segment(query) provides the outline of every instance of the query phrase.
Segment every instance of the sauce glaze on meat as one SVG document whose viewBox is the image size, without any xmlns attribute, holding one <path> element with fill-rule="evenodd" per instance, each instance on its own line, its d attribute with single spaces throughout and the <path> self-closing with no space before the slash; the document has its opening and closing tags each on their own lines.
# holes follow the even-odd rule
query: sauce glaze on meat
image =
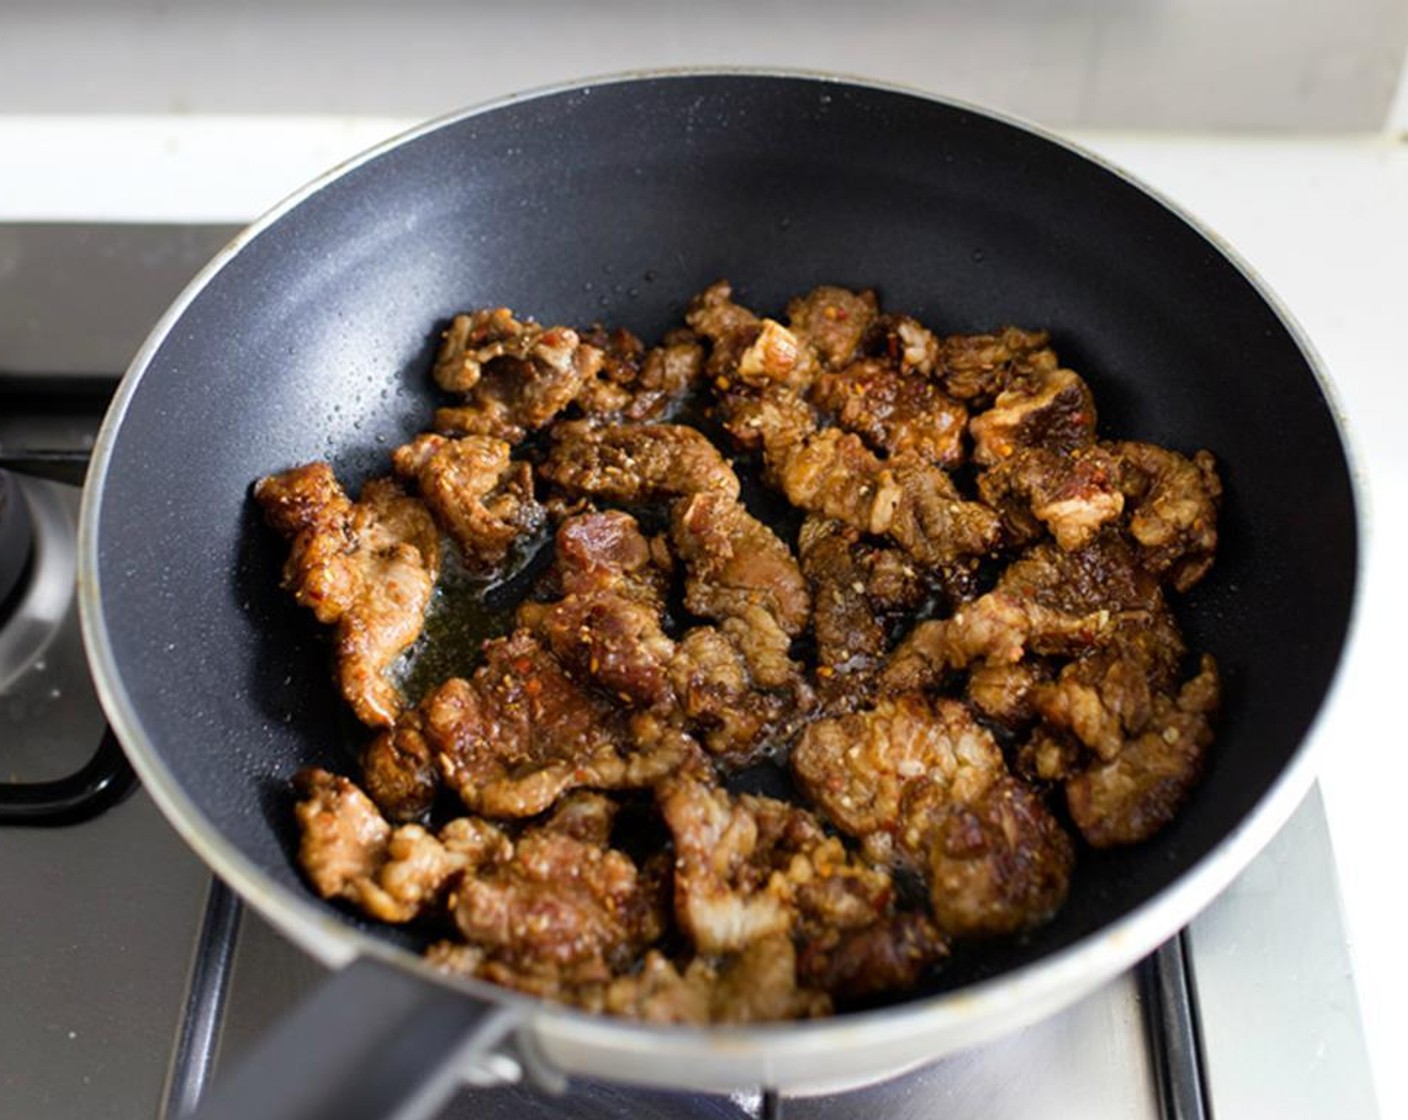
<svg viewBox="0 0 1408 1120">
<path fill-rule="evenodd" d="M 333 631 L 334 679 L 369 736 L 360 749 L 361 783 L 317 769 L 296 778 L 301 865 L 316 892 L 385 922 L 419 925 L 436 966 L 599 1012 L 693 1024 L 808 1017 L 891 999 L 932 983 L 963 946 L 1031 931 L 1059 912 L 1084 850 L 1148 841 L 1178 814 L 1205 768 L 1221 691 L 1215 659 L 1186 648 L 1172 602 L 1205 576 L 1215 556 L 1221 487 L 1214 458 L 1101 435 L 1091 387 L 1058 359 L 1046 333 L 1006 326 L 987 334 L 942 336 L 908 315 L 882 311 L 877 295 L 825 285 L 792 300 L 779 320 L 740 305 L 724 280 L 694 297 L 682 324 L 652 348 L 623 328 L 546 326 L 501 307 L 458 315 L 444 332 L 431 376 L 449 398 L 354 501 L 322 462 L 263 478 L 253 490 L 269 524 L 291 542 L 283 585 Z M 478 616 L 508 587 L 521 592 L 459 669 L 410 691 L 408 665 L 427 657 L 426 622 L 456 611 Z"/>
</svg>

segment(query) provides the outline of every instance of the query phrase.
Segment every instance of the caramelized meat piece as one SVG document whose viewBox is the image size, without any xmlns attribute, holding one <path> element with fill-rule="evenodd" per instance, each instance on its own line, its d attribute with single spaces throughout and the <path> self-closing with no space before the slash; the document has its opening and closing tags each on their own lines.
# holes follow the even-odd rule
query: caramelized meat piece
<svg viewBox="0 0 1408 1120">
<path fill-rule="evenodd" d="M 1186 591 L 1202 579 L 1211 566 L 1217 545 L 1217 516 L 1222 490 L 1213 455 L 1199 450 L 1190 460 L 1178 453 L 1146 443 L 1124 442 L 1110 444 L 1111 453 L 1121 462 L 1120 486 L 1131 508 L 1128 530 L 1141 548 L 1145 565 L 1165 578 L 1177 591 Z"/>
<path fill-rule="evenodd" d="M 556 544 L 556 571 L 564 596 L 552 603 L 526 602 L 519 606 L 518 623 L 542 638 L 569 673 L 590 680 L 627 705 L 648 708 L 670 705 L 675 701 L 668 672 L 677 647 L 664 630 L 662 618 L 666 588 L 665 575 L 656 564 L 650 546 L 633 517 L 618 511 L 584 514 L 568 519 L 559 527 Z"/>
<path fill-rule="evenodd" d="M 391 820 L 402 822 L 420 819 L 431 809 L 441 785 L 435 753 L 425 737 L 421 710 L 417 708 L 403 711 L 393 728 L 384 730 L 367 745 L 361 756 L 362 785 L 381 810 Z"/>
<path fill-rule="evenodd" d="M 393 452 L 392 463 L 398 476 L 414 484 L 439 525 L 456 543 L 467 569 L 482 575 L 500 570 L 517 540 L 538 533 L 545 521 L 544 511 L 534 498 L 531 466 L 511 460 L 509 443 L 482 435 L 453 440 L 433 434 L 424 434 Z"/>
<path fill-rule="evenodd" d="M 824 991 L 809 987 L 799 987 L 797 954 L 789 936 L 775 935 L 751 943 L 737 953 L 721 958 L 694 957 L 682 973 L 658 951 L 648 953 L 639 974 L 617 979 L 607 991 L 604 1010 L 646 1021 L 693 1024 L 769 1022 L 822 1016 L 831 1012 L 831 1001 Z"/>
<path fill-rule="evenodd" d="M 670 424 L 614 425 L 596 426 L 584 421 L 558 423 L 554 428 L 552 446 L 538 475 L 567 493 L 623 505 L 645 504 L 696 493 L 718 493 L 736 499 L 740 484 L 732 469 L 711 442 L 696 429 Z"/>
<path fill-rule="evenodd" d="M 871 710 L 811 724 L 792 753 L 793 771 L 803 789 L 839 828 L 861 839 L 875 857 L 903 854 L 928 875 L 937 928 L 952 936 L 997 935 L 1032 927 L 1048 920 L 1064 899 L 1073 858 L 1071 844 L 1039 799 L 1009 775 L 999 746 L 962 703 L 907 695 L 884 700 Z"/>
<path fill-rule="evenodd" d="M 1036 687 L 1050 679 L 1050 671 L 1042 661 L 1028 658 L 1014 663 L 982 661 L 970 667 L 966 691 L 967 699 L 980 714 L 1009 730 L 1016 731 L 1028 726 L 1036 717 L 1033 694 Z"/>
<path fill-rule="evenodd" d="M 753 618 L 753 608 L 760 608 L 771 624 L 791 638 L 801 633 L 810 618 L 811 600 L 807 584 L 789 548 L 765 525 L 749 514 L 741 503 L 717 493 L 700 493 L 676 503 L 672 518 L 672 542 L 686 569 L 685 604 L 695 614 L 717 620 Z"/>
<path fill-rule="evenodd" d="M 888 364 L 875 359 L 865 359 L 835 372 L 824 373 L 815 380 L 811 397 L 813 403 L 831 415 L 842 429 L 859 434 L 873 449 L 893 457 L 910 453 L 921 461 L 952 467 L 963 460 L 967 410 L 962 403 L 948 396 L 930 380 L 900 372 Z"/>
<path fill-rule="evenodd" d="M 529 633 L 521 631 L 485 644 L 485 660 L 469 682 L 455 677 L 432 692 L 421 704 L 426 738 L 435 752 L 445 780 L 471 810 L 492 817 L 526 817 L 544 811 L 565 791 L 581 787 L 612 789 L 648 787 L 678 766 L 685 758 L 689 740 L 667 737 L 648 744 L 638 741 L 621 706 L 579 684 Z"/>
<path fill-rule="evenodd" d="M 1173 820 L 1201 776 L 1212 737 L 1210 719 L 1220 704 L 1220 681 L 1213 658 L 1204 655 L 1199 674 L 1184 684 L 1175 697 L 1158 697 L 1154 711 L 1141 733 L 1123 744 L 1111 760 L 1095 763 L 1066 782 L 1067 802 L 1071 817 L 1088 843 L 1099 848 L 1136 843 L 1149 839 Z"/>
<path fill-rule="evenodd" d="M 964 802 L 940 781 L 924 780 L 907 790 L 902 811 L 904 826 L 898 839 L 901 847 L 917 859 L 927 874 L 935 923 L 941 931 L 953 937 L 986 937 L 1006 935 L 1036 928 L 1050 920 L 1065 901 L 1074 864 L 1073 842 L 1034 792 L 1004 772 L 977 798 Z"/>
<path fill-rule="evenodd" d="M 1174 619 L 1165 611 L 1144 613 L 1109 627 L 1100 645 L 1063 666 L 1056 680 L 1036 687 L 1031 701 L 1049 727 L 1069 732 L 1105 761 L 1114 758 L 1127 738 L 1141 731 L 1152 717 L 1158 696 L 1175 688 L 1178 666 L 1186 651 Z"/>
<path fill-rule="evenodd" d="M 834 286 L 822 286 L 789 302 L 787 312 L 791 331 L 810 345 L 828 369 L 841 369 L 854 359 L 877 313 L 877 303 L 874 293 L 868 290 L 857 293 Z"/>
<path fill-rule="evenodd" d="M 996 547 L 1001 532 L 998 515 L 984 504 L 963 500 L 944 470 L 909 458 L 881 463 L 855 435 L 832 429 L 818 433 L 792 448 L 768 448 L 769 464 L 789 500 L 801 508 L 840 520 L 870 534 L 890 537 L 926 566 L 949 564 L 963 557 L 987 553 Z"/>
<path fill-rule="evenodd" d="M 917 607 L 926 592 L 910 560 L 900 550 L 868 544 L 859 532 L 841 522 L 813 516 L 804 521 L 799 538 L 800 567 L 812 586 L 814 606 L 813 620 L 820 690 L 829 707 L 854 706 L 868 697 L 873 677 L 885 654 L 890 617 Z"/>
<path fill-rule="evenodd" d="M 1002 513 L 1008 541 L 1024 545 L 1037 541 L 1047 529 L 1063 549 L 1075 549 L 1089 543 L 1104 525 L 1118 520 L 1124 508 L 1124 496 L 1118 486 L 1119 465 L 1107 451 L 1097 445 L 1063 453 L 1042 447 L 1022 448 L 981 474 L 977 482 L 981 498 Z"/>
<path fill-rule="evenodd" d="M 882 699 L 873 709 L 810 723 L 792 752 L 792 771 L 802 789 L 838 828 L 859 839 L 875 832 L 893 836 L 901 826 L 901 801 L 906 789 L 920 779 L 941 780 L 954 798 L 966 802 L 976 800 L 1006 768 L 999 746 L 962 703 L 950 699 L 931 702 L 917 693 Z"/>
<path fill-rule="evenodd" d="M 973 417 L 969 424 L 969 431 L 974 441 L 973 458 L 980 466 L 993 466 L 1022 448 L 1042 447 L 1059 454 L 1090 446 L 1094 441 L 1096 414 L 1093 398 L 1087 384 L 1072 370 L 1056 368 L 1013 378 L 988 410 Z"/>
<path fill-rule="evenodd" d="M 601 795 L 578 793 L 568 797 L 545 824 L 524 831 L 507 854 L 461 878 L 449 898 L 457 929 L 469 944 L 485 951 L 475 971 L 486 979 L 540 995 L 559 996 L 586 982 L 604 983 L 625 970 L 664 929 L 664 899 L 659 882 L 620 851 L 607 846 L 615 807 Z"/>
<path fill-rule="evenodd" d="M 921 621 L 893 652 L 881 682 L 888 691 L 904 691 L 925 688 L 940 682 L 947 671 L 963 669 L 980 660 L 996 663 L 1016 663 L 1027 653 L 1073 655 L 1098 645 L 1126 614 L 1133 622 L 1164 609 L 1157 582 L 1135 565 L 1131 550 L 1117 538 L 1106 534 L 1083 548 L 1064 551 L 1049 543 L 1036 546 L 1006 569 L 991 592 L 959 607 L 949 619 Z"/>
<path fill-rule="evenodd" d="M 661 807 L 676 842 L 675 903 L 677 921 L 702 954 L 747 953 L 756 946 L 802 945 L 794 970 L 787 954 L 791 979 L 776 978 L 777 990 L 789 993 L 793 988 L 831 990 L 845 999 L 908 987 L 948 951 L 936 928 L 920 915 L 896 911 L 894 886 L 888 872 L 861 862 L 834 837 L 828 836 L 810 813 L 771 799 L 746 795 L 735 797 L 697 778 L 675 778 L 659 789 Z M 711 1016 L 720 1019 L 717 990 Z"/>
<path fill-rule="evenodd" d="M 367 482 L 357 503 L 350 502 L 325 463 L 314 463 L 260 480 L 253 492 L 271 525 L 292 536 L 291 552 L 284 568 L 283 585 L 324 624 L 335 627 L 335 659 L 340 690 L 362 722 L 374 727 L 391 727 L 402 706 L 402 696 L 388 674 L 392 664 L 419 638 L 439 567 L 439 538 L 429 512 L 388 478 Z"/>
<path fill-rule="evenodd" d="M 555 418 L 597 373 L 604 359 L 600 350 L 583 343 L 575 330 L 560 326 L 544 328 L 530 319 L 517 320 L 506 307 L 457 316 L 445 334 L 435 368 L 435 378 L 442 388 L 466 395 L 466 405 L 437 409 L 434 428 L 443 435 L 489 435 L 515 443 Z"/>
<path fill-rule="evenodd" d="M 747 660 L 736 644 L 719 627 L 703 626 L 691 629 L 679 641 L 668 671 L 681 717 L 711 754 L 741 761 L 749 757 L 761 746 L 788 738 L 799 716 L 799 698 L 793 688 L 766 689 L 753 679 Z M 777 658 L 786 659 L 786 648 L 772 651 Z"/>
<path fill-rule="evenodd" d="M 755 324 L 759 319 L 752 311 L 733 301 L 731 284 L 726 280 L 719 280 L 694 297 L 687 310 L 685 318 L 690 329 L 707 339 L 716 343 L 742 328 Z"/>
<path fill-rule="evenodd" d="M 647 350 L 638 338 L 622 328 L 609 332 L 597 327 L 583 336 L 583 342 L 599 349 L 604 355 L 602 366 L 578 394 L 575 403 L 587 415 L 599 419 L 641 422 L 668 418 L 703 375 L 705 351 L 696 336 L 690 330 L 675 330 L 666 334 L 663 345 Z"/>
<path fill-rule="evenodd" d="M 1049 337 L 1046 331 L 1026 331 L 1013 327 L 1005 327 L 992 334 L 954 335 L 944 338 L 939 348 L 936 375 L 949 395 L 970 404 L 974 409 L 988 406 L 1014 379 L 1034 377 L 1055 370 L 1058 364 L 1056 356 L 1049 346 Z"/>
<path fill-rule="evenodd" d="M 566 519 L 559 526 L 555 541 L 556 571 L 565 595 L 613 591 L 640 602 L 663 608 L 668 587 L 668 571 L 661 566 L 661 557 L 641 531 L 635 518 L 622 511 L 591 511 Z"/>
<path fill-rule="evenodd" d="M 864 352 L 870 356 L 882 358 L 905 374 L 917 374 L 928 378 L 936 372 L 940 358 L 941 346 L 936 336 L 916 320 L 907 315 L 887 314 L 878 318 L 872 325 L 865 340 Z"/>
<path fill-rule="evenodd" d="M 450 822 L 437 837 L 414 823 L 392 829 L 367 796 L 348 780 L 317 769 L 301 771 L 294 783 L 301 799 L 295 809 L 301 832 L 299 862 L 321 897 L 345 899 L 377 920 L 405 923 L 438 904 L 453 877 L 503 853 L 509 841 L 493 826 L 466 818 Z"/>
</svg>

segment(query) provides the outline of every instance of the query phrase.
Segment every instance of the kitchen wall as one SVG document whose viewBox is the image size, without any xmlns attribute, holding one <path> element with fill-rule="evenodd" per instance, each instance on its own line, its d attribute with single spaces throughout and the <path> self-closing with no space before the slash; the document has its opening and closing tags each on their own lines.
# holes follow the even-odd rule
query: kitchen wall
<svg viewBox="0 0 1408 1120">
<path fill-rule="evenodd" d="M 157 0 L 0 0 L 0 114 L 169 113 L 300 113 L 422 118 L 514 90 L 629 68 L 719 63 L 819 68 L 880 77 L 995 106 L 1058 127 L 1339 131 L 1379 130 L 1389 118 L 1408 45 L 1408 4 L 1401 0 L 1048 0 L 719 0 L 602 0 L 512 0 L 500 3 L 388 2 Z M 1394 123 L 1408 125 L 1408 106 L 1400 101 Z"/>
</svg>

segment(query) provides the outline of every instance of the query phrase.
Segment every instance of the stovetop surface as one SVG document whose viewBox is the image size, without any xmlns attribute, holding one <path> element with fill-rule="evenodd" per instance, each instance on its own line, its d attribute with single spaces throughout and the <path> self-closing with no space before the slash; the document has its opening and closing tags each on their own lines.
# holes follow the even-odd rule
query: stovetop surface
<svg viewBox="0 0 1408 1120">
<path fill-rule="evenodd" d="M 1188 1010 L 1193 1016 L 1197 1100 L 1191 1103 L 1169 1086 L 1167 1022 L 1158 1015 L 1157 971 L 1149 964 L 1116 979 L 1067 1011 L 1005 1039 L 859 1093 L 784 1102 L 788 1116 L 1042 1117 L 1059 1116 L 1118 1117 L 1217 1115 L 1372 1116 L 1373 1102 L 1338 909 L 1334 869 L 1318 793 L 1314 792 L 1263 856 L 1175 942 L 1190 957 Z M 212 887 L 208 874 L 140 791 L 100 816 L 69 828 L 0 830 L 0 1030 L 0 1116 L 157 1116 L 208 1072 L 188 1069 L 193 966 Z M 226 227 L 0 225 L 0 455 L 39 449 L 82 452 L 90 443 L 113 377 L 167 302 L 232 231 Z M 93 751 L 103 728 L 72 606 L 41 658 L 0 695 L 0 780 L 40 781 L 81 765 Z M 247 911 L 239 919 L 207 1051 L 216 1076 L 322 977 L 323 969 Z M 761 1098 L 684 1096 L 577 1082 L 566 1101 L 523 1086 L 465 1091 L 444 1110 L 442 1120 L 474 1116 L 749 1116 L 761 1110 Z M 79 491 L 59 483 L 25 481 L 30 500 L 75 515 Z"/>
</svg>

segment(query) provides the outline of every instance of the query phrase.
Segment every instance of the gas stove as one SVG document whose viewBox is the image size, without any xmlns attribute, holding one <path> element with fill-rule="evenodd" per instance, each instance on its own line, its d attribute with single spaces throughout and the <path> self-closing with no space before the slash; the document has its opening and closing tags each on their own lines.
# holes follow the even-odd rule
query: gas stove
<svg viewBox="0 0 1408 1120">
<path fill-rule="evenodd" d="M 0 639 L 0 898 L 0 1115 L 22 1117 L 183 1116 L 246 1047 L 323 978 L 324 970 L 238 902 L 191 854 L 141 791 L 105 723 L 85 663 L 74 600 L 74 535 L 85 460 L 118 374 L 152 321 L 234 228 L 202 225 L 101 225 L 0 223 L 0 467 L 9 468 L 0 495 Z M 441 1113 L 441 1120 L 473 1116 L 921 1117 L 1096 1117 L 1373 1116 L 1374 1105 L 1321 797 L 1316 789 L 1254 864 L 1196 921 L 1147 960 L 1064 1012 L 1004 1039 L 883 1083 L 832 1096 L 782 1099 L 765 1088 L 729 1097 L 671 1094 L 589 1082 L 466 1087 Z"/>
</svg>

